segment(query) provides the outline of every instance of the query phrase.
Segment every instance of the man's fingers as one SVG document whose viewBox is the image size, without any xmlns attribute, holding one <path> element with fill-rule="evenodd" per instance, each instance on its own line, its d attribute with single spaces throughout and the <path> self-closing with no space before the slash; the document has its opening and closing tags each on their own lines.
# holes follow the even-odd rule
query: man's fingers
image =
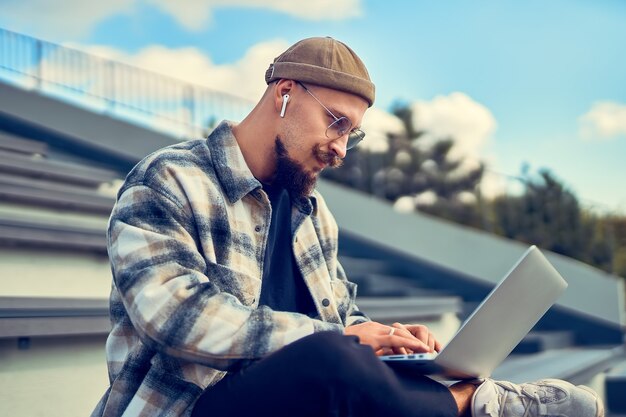
<svg viewBox="0 0 626 417">
<path fill-rule="evenodd" d="M 437 339 L 435 342 L 435 350 L 436 352 L 440 352 L 442 349 L 442 345 Z"/>
<path fill-rule="evenodd" d="M 416 337 L 411 325 L 407 326 L 397 323 L 391 326 L 375 322 L 368 322 L 346 327 L 344 330 L 344 335 L 349 335 L 358 336 L 361 344 L 365 344 L 371 346 L 376 354 L 402 354 L 428 352 L 433 349 L 428 345 L 428 338 L 420 339 Z"/>
<path fill-rule="evenodd" d="M 393 330 L 394 328 L 393 334 L 404 337 L 410 339 L 415 339 L 415 337 L 413 333 L 405 326 L 399 323 L 394 323 L 392 326 Z"/>
<path fill-rule="evenodd" d="M 415 338 L 410 331 L 401 326 L 382 326 L 378 330 L 375 344 L 373 344 L 376 354 L 382 349 L 388 348 L 392 350 L 389 354 L 408 354 L 409 351 L 427 352 L 429 348 L 425 343 Z"/>
<path fill-rule="evenodd" d="M 411 350 L 415 352 L 429 352 L 429 347 L 425 343 L 417 339 L 412 337 L 408 337 L 397 334 L 393 334 L 395 335 L 388 336 L 384 342 L 387 346 L 398 349 L 403 348 L 406 355 L 407 349 Z"/>
<path fill-rule="evenodd" d="M 416 338 L 423 342 L 427 348 L 427 352 L 440 351 L 441 349 L 441 345 L 430 331 L 427 326 L 421 325 L 405 325 L 398 323 L 394 323 L 393 326 L 397 328 L 402 328 L 409 332 Z"/>
<path fill-rule="evenodd" d="M 429 334 L 428 343 L 427 343 L 431 353 L 432 352 L 435 350 L 435 344 L 436 342 L 434 336 L 431 334 Z"/>
<path fill-rule="evenodd" d="M 391 325 L 395 328 L 404 330 L 407 333 L 402 333 L 404 334 L 408 337 L 412 339 L 416 338 L 415 337 L 410 331 L 407 326 L 404 325 L 400 323 L 396 322 Z M 406 353 L 403 354 L 412 354 L 416 352 L 412 349 L 408 348 L 405 349 Z"/>
<path fill-rule="evenodd" d="M 428 328 L 426 326 L 420 325 L 416 325 L 411 327 L 411 333 L 417 338 L 427 343 L 430 336 L 430 332 Z"/>
<path fill-rule="evenodd" d="M 406 348 L 402 347 L 400 347 L 395 350 L 397 354 L 406 355 L 407 353 L 407 352 Z"/>
<path fill-rule="evenodd" d="M 390 355 L 394 354 L 394 351 L 392 349 L 388 348 L 382 348 L 378 350 L 375 353 L 377 356 Z"/>
</svg>

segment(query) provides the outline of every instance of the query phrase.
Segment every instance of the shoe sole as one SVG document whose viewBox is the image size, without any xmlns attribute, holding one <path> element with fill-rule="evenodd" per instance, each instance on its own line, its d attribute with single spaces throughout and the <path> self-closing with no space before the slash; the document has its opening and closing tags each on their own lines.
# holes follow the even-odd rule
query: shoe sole
<svg viewBox="0 0 626 417">
<path fill-rule="evenodd" d="M 595 391 L 588 387 L 583 385 L 581 385 L 577 387 L 580 388 L 588 392 L 594 396 L 596 400 L 597 411 L 596 416 L 597 417 L 603 417 L 605 416 L 604 405 L 602 401 Z"/>
</svg>

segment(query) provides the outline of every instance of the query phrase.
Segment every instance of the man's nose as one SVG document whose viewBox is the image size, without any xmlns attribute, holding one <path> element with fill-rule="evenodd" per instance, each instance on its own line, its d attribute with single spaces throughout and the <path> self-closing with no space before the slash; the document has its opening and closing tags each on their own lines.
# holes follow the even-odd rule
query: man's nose
<svg viewBox="0 0 626 417">
<path fill-rule="evenodd" d="M 329 145 L 329 149 L 336 154 L 339 158 L 344 159 L 346 155 L 347 151 L 347 146 L 348 136 L 347 134 L 343 136 L 332 141 Z"/>
</svg>

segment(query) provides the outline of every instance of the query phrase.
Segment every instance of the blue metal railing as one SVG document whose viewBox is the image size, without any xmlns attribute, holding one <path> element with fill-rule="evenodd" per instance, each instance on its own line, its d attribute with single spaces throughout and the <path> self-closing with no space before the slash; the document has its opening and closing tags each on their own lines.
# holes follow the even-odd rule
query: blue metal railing
<svg viewBox="0 0 626 417">
<path fill-rule="evenodd" d="M 6 30 L 0 28 L 0 80 L 64 100 L 86 108 L 179 136 L 204 134 L 222 119 L 240 120 L 252 107 L 254 102 L 236 96 L 197 86 L 169 77 L 121 63 L 101 58 L 73 49 Z"/>
</svg>

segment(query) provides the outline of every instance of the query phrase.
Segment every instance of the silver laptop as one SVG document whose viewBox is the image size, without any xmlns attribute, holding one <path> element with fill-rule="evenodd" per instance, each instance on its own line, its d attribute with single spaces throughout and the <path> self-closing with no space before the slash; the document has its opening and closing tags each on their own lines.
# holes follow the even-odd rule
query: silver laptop
<svg viewBox="0 0 626 417">
<path fill-rule="evenodd" d="M 502 362 L 566 289 L 568 284 L 535 245 L 531 246 L 520 259 L 467 319 L 449 342 L 439 353 L 404 355 L 389 355 L 379 357 L 392 367 L 408 369 L 421 374 L 438 375 L 451 379 L 481 378 L 490 376 L 493 370 Z"/>
</svg>

